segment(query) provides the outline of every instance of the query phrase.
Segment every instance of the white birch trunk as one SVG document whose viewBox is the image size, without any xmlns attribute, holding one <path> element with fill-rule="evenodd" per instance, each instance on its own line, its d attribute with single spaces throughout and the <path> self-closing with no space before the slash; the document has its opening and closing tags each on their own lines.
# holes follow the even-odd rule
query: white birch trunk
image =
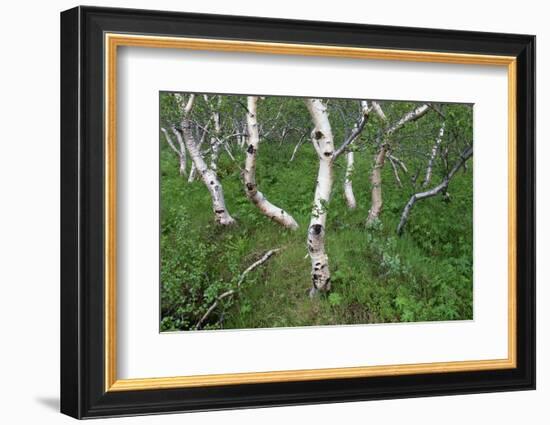
<svg viewBox="0 0 550 425">
<path fill-rule="evenodd" d="M 219 156 L 220 146 L 221 142 L 220 144 L 216 139 L 217 138 L 211 138 L 210 158 L 210 162 L 209 166 L 213 171 L 217 172 L 217 163 Z"/>
<path fill-rule="evenodd" d="M 352 209 L 356 209 L 356 201 L 353 190 L 352 183 L 352 178 L 354 170 L 354 151 L 349 151 L 346 155 L 346 170 L 344 182 L 344 195 L 348 208 Z"/>
<path fill-rule="evenodd" d="M 188 176 L 188 180 L 186 180 L 190 183 L 194 181 L 195 180 L 196 172 L 196 168 L 194 162 L 192 162 L 190 171 Z"/>
<path fill-rule="evenodd" d="M 326 107 L 320 99 L 307 99 L 306 104 L 315 125 L 311 135 L 313 145 L 318 155 L 319 161 L 318 177 L 314 197 L 313 208 L 308 231 L 308 250 L 311 260 L 312 274 L 312 287 L 310 291 L 310 297 L 319 292 L 325 292 L 330 290 L 330 276 L 328 256 L 325 249 L 325 233 L 327 213 L 326 208 L 330 198 L 333 182 L 333 163 L 334 145 L 332 131 Z"/>
<path fill-rule="evenodd" d="M 210 139 L 211 154 L 210 159 L 210 167 L 213 171 L 217 172 L 217 162 L 219 157 L 219 153 L 221 142 L 219 138 L 221 133 L 220 116 L 219 111 L 212 111 L 212 120 L 214 124 L 214 129 Z M 205 94 L 205 98 L 208 102 L 208 98 Z"/>
<path fill-rule="evenodd" d="M 199 142 L 197 145 L 197 149 L 200 153 L 201 152 L 201 148 L 205 140 L 208 133 L 208 128 L 209 124 L 207 124 L 204 128 Z M 191 167 L 188 178 L 188 182 L 190 183 L 194 181 L 196 177 L 196 168 L 195 164 L 192 160 L 191 163 Z"/>
<path fill-rule="evenodd" d="M 208 167 L 201 154 L 195 141 L 191 128 L 191 122 L 186 117 L 182 121 L 182 128 L 183 136 L 187 149 L 196 169 L 211 195 L 213 209 L 215 216 L 216 222 L 222 225 L 230 225 L 235 223 L 235 221 L 228 212 L 225 204 L 223 188 L 215 171 Z"/>
<path fill-rule="evenodd" d="M 356 201 L 353 190 L 352 179 L 354 168 L 354 151 L 348 151 L 346 155 L 346 169 L 344 181 L 344 198 L 349 209 L 356 209 Z M 344 147 L 351 146 L 355 139 L 361 132 L 367 121 L 370 110 L 366 100 L 361 101 L 362 113 L 362 117 L 356 124 L 354 130 L 350 136 L 350 141 L 346 140 L 343 144 Z M 343 151 L 342 147 L 337 150 L 336 156 Z"/>
<path fill-rule="evenodd" d="M 258 98 L 250 95 L 247 99 L 247 121 L 249 140 L 249 144 L 246 150 L 246 154 L 245 167 L 243 172 L 245 188 L 245 192 L 249 200 L 256 205 L 262 214 L 290 230 L 296 230 L 298 225 L 294 218 L 285 211 L 269 202 L 262 192 L 258 191 L 255 172 L 256 168 L 256 158 L 258 154 L 260 140 L 259 139 L 259 133 L 257 117 L 257 102 Z"/>
<path fill-rule="evenodd" d="M 445 127 L 445 122 L 443 122 L 440 129 L 438 136 L 433 147 L 432 148 L 430 156 L 428 163 L 424 180 L 421 187 L 427 187 L 431 180 L 432 174 L 433 164 L 438 150 L 444 135 Z"/>
</svg>

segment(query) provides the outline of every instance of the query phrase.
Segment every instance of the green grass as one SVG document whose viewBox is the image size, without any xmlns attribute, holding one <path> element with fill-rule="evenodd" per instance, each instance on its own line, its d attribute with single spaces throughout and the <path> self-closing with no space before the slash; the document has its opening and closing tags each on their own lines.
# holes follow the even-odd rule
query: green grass
<svg viewBox="0 0 550 425">
<path fill-rule="evenodd" d="M 404 204 L 415 190 L 410 182 L 410 176 L 402 174 L 403 188 L 397 186 L 389 163 L 383 169 L 383 187 L 384 206 L 380 222 L 372 228 L 364 227 L 370 204 L 370 185 L 368 177 L 371 170 L 373 151 L 357 152 L 353 183 L 358 208 L 352 211 L 347 209 L 343 197 L 343 157 L 337 162 L 332 199 L 328 206 L 327 247 L 332 277 L 332 292 L 311 300 L 306 294 L 310 286 L 310 261 L 307 257 L 306 239 L 318 163 L 312 145 L 304 144 L 293 163 L 288 162 L 293 148 L 292 144 L 263 143 L 260 148 L 257 171 L 258 186 L 270 201 L 291 213 L 301 226 L 296 232 L 288 231 L 264 217 L 245 197 L 238 164 L 222 154 L 218 167 L 228 209 L 237 222 L 236 226 L 224 229 L 214 223 L 209 195 L 201 180 L 190 184 L 179 175 L 176 157 L 163 145 L 161 152 L 161 329 L 165 331 L 192 328 L 220 293 L 236 287 L 236 280 L 245 269 L 270 249 L 283 247 L 282 251 L 247 276 L 238 294 L 224 300 L 210 317 L 206 328 L 217 329 L 305 326 L 472 319 L 472 207 L 473 203 L 471 167 L 458 173 L 449 186 L 451 200 L 447 202 L 440 196 L 418 202 L 413 209 L 403 236 L 397 238 L 396 229 Z"/>
</svg>

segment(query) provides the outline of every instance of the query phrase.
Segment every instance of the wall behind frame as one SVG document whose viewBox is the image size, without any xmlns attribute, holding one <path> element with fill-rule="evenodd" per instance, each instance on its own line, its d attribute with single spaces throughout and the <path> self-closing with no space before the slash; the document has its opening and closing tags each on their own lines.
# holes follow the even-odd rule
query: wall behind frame
<svg viewBox="0 0 550 425">
<path fill-rule="evenodd" d="M 0 211 L 0 283 L 0 327 L 4 349 L 0 354 L 1 395 L 5 401 L 0 417 L 3 422 L 16 424 L 31 421 L 43 424 L 74 423 L 73 419 L 58 414 L 59 350 L 59 35 L 59 12 L 79 4 L 73 1 L 56 0 L 49 2 L 12 2 L 4 10 L 0 27 L 3 42 L 2 57 L 3 66 L 0 81 L 2 124 L 0 128 L 0 184 L 3 207 Z M 448 425 L 475 422 L 510 424 L 527 421 L 543 423 L 548 414 L 544 402 L 550 398 L 550 365 L 544 360 L 550 358 L 550 308 L 544 308 L 544 300 L 550 299 L 550 289 L 541 283 L 538 287 L 538 391 L 447 397 L 204 413 L 109 420 L 109 423 L 142 424 L 148 423 L 163 424 L 219 424 L 297 423 L 314 421 L 318 424 L 363 421 L 374 423 L 439 424 L 444 420 Z M 333 2 L 298 2 L 294 0 L 267 2 L 208 0 L 181 2 L 166 0 L 98 1 L 90 2 L 99 6 L 149 8 L 197 12 L 350 22 L 487 31 L 537 34 L 538 95 L 550 93 L 550 84 L 545 76 L 550 74 L 550 31 L 546 22 L 543 3 L 532 0 L 519 2 L 465 0 L 442 6 L 440 1 L 409 2 L 404 0 L 388 2 L 359 2 L 352 0 Z M 550 258 L 550 223 L 538 220 L 538 259 Z M 539 189 L 537 216 L 550 216 L 550 202 Z M 550 183 L 550 168 L 541 163 L 538 169 L 538 188 Z M 541 260 L 538 265 L 538 283 L 550 280 L 550 264 Z M 550 140 L 550 128 L 542 119 L 538 140 Z M 549 102 L 538 101 L 538 117 L 550 116 Z M 537 155 L 539 159 L 550 157 L 550 145 L 539 143 Z"/>
</svg>

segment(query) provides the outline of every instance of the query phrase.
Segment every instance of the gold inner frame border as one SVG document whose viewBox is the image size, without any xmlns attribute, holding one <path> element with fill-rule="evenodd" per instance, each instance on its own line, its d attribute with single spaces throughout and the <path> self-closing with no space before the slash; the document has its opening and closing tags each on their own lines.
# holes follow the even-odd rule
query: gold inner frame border
<svg viewBox="0 0 550 425">
<path fill-rule="evenodd" d="M 281 382 L 420 374 L 509 369 L 517 367 L 516 340 L 517 336 L 516 305 L 517 232 L 516 155 L 517 134 L 516 127 L 516 90 L 517 84 L 516 57 L 506 56 L 420 51 L 283 43 L 120 34 L 107 32 L 104 36 L 105 58 L 104 68 L 105 76 L 105 127 L 104 131 L 105 165 L 105 235 L 105 271 L 104 275 L 105 305 L 104 329 L 105 345 L 105 366 L 104 373 L 105 391 L 128 391 Z M 506 66 L 508 74 L 508 357 L 504 359 L 443 362 L 353 367 L 292 370 L 184 376 L 117 379 L 116 268 L 117 263 L 116 222 L 116 162 L 116 144 L 117 52 L 119 46 L 239 52 L 271 54 L 334 57 L 363 59 L 479 65 Z"/>
</svg>

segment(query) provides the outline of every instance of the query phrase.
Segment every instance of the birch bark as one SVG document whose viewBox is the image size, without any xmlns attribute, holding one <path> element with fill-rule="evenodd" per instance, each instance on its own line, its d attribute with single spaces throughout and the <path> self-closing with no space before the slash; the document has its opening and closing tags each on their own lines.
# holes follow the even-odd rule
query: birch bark
<svg viewBox="0 0 550 425">
<path fill-rule="evenodd" d="M 258 153 L 260 143 L 257 116 L 257 106 L 258 96 L 248 96 L 247 101 L 247 129 L 249 139 L 246 154 L 245 167 L 243 173 L 244 178 L 245 192 L 248 198 L 253 204 L 257 206 L 261 213 L 286 228 L 292 230 L 296 230 L 298 225 L 294 218 L 284 210 L 276 206 L 269 202 L 263 193 L 258 190 L 256 179 L 256 160 Z"/>
<path fill-rule="evenodd" d="M 208 133 L 208 128 L 210 123 L 207 123 L 202 130 L 202 134 L 200 139 L 197 145 L 197 149 L 201 152 L 201 148 L 205 140 Z M 194 181 L 195 180 L 196 172 L 196 168 L 195 164 L 192 160 L 191 163 L 191 167 L 188 178 L 188 182 L 190 183 Z"/>
<path fill-rule="evenodd" d="M 211 195 L 213 211 L 215 215 L 216 222 L 222 225 L 230 225 L 235 223 L 235 221 L 228 212 L 226 207 L 222 185 L 218 178 L 216 171 L 208 167 L 197 145 L 192 129 L 192 123 L 189 118 L 189 114 L 193 106 L 194 95 L 191 95 L 184 110 L 181 127 L 182 127 L 183 140 L 196 169 Z"/>
<path fill-rule="evenodd" d="M 389 146 L 389 140 L 393 134 L 409 122 L 417 120 L 428 112 L 429 108 L 428 104 L 423 104 L 402 116 L 400 119 L 386 129 L 383 133 L 378 142 L 378 150 L 375 155 L 374 160 L 374 165 L 371 174 L 371 206 L 366 223 L 370 226 L 378 220 L 383 207 L 382 186 L 382 179 L 381 174 Z M 382 112 L 381 117 L 385 117 Z"/>
<path fill-rule="evenodd" d="M 356 209 L 356 201 L 353 190 L 352 183 L 352 178 L 354 170 L 354 151 L 349 151 L 346 155 L 346 170 L 344 182 L 344 195 L 346 203 L 349 209 Z"/>
<path fill-rule="evenodd" d="M 334 162 L 348 147 L 356 139 L 363 129 L 368 119 L 369 109 L 366 101 L 362 101 L 362 114 L 352 131 L 339 147 L 335 149 L 333 134 L 326 105 L 319 99 L 312 98 L 305 101 L 314 125 L 311 135 L 311 140 L 318 157 L 319 163 L 318 174 L 310 223 L 308 229 L 308 237 L 307 241 L 308 251 L 311 261 L 312 286 L 310 290 L 310 297 L 319 292 L 326 292 L 330 290 L 330 274 L 328 256 L 326 252 L 325 243 L 327 208 L 330 199 L 333 183 L 333 168 Z"/>
<path fill-rule="evenodd" d="M 306 104 L 314 125 L 311 135 L 311 139 L 319 160 L 319 167 L 312 212 L 309 226 L 307 243 L 312 269 L 312 287 L 310 291 L 310 297 L 319 292 L 325 292 L 330 290 L 330 275 L 328 257 L 325 248 L 325 232 L 327 213 L 327 206 L 329 201 L 333 183 L 333 166 L 334 144 L 332 131 L 328 116 L 327 108 L 320 99 L 306 99 Z"/>
<path fill-rule="evenodd" d="M 426 175 L 422 184 L 422 187 L 427 187 L 431 180 L 432 174 L 433 164 L 438 150 L 444 135 L 445 127 L 445 122 L 443 122 L 440 129 L 439 133 L 436 139 L 435 143 L 432 148 L 429 160 L 426 171 Z"/>
</svg>

